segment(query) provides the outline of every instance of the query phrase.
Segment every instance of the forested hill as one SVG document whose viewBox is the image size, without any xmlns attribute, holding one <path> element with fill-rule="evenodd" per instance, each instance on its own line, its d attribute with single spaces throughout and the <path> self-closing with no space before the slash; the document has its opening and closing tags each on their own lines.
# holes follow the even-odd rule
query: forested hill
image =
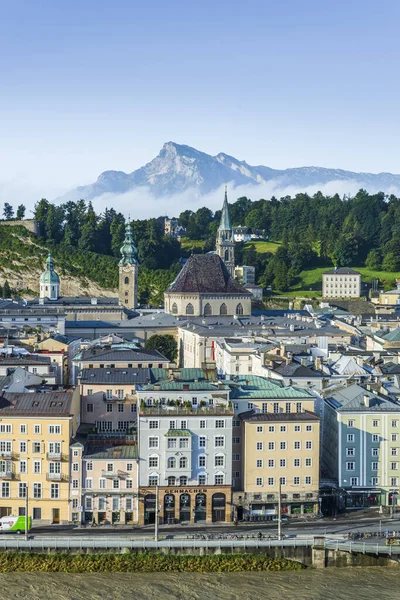
<svg viewBox="0 0 400 600">
<path fill-rule="evenodd" d="M 229 206 L 232 224 L 265 230 L 268 239 L 277 242 L 274 253 L 268 249 L 259 254 L 251 244 L 236 244 L 236 264 L 255 264 L 258 282 L 283 292 L 295 285 L 300 273 L 305 269 L 339 266 L 367 267 L 373 271 L 386 271 L 385 279 L 390 280 L 400 268 L 400 199 L 394 196 L 387 197 L 382 193 L 371 195 L 361 189 L 354 198 L 329 197 L 319 193 L 311 197 L 305 194 L 277 199 L 251 201 L 247 198 L 240 198 Z M 125 217 L 111 207 L 98 216 L 91 204 L 81 201 L 55 205 L 43 199 L 35 207 L 34 216 L 40 223 L 41 237 L 35 238 L 22 227 L 0 227 L 0 284 L 10 277 L 11 288 L 38 290 L 38 276 L 43 268 L 48 248 L 53 252 L 57 270 L 62 278 L 62 294 L 71 295 L 72 291 L 63 289 L 63 281 L 73 280 L 83 294 L 93 295 L 96 287 L 100 293 L 114 293 L 118 283 L 118 262 L 125 229 Z M 220 218 L 220 211 L 214 212 L 205 207 L 195 211 L 185 210 L 177 218 L 187 232 L 187 237 L 182 244 L 176 239 L 164 236 L 164 218 L 131 221 L 133 234 L 139 257 L 139 294 L 142 303 L 162 304 L 164 290 L 180 270 L 179 258 L 188 256 L 192 252 L 206 252 L 214 249 L 216 232 Z M 6 204 L 4 208 L 4 217 L 13 219 L 13 208 Z M 19 217 L 25 208 L 19 205 Z"/>
</svg>

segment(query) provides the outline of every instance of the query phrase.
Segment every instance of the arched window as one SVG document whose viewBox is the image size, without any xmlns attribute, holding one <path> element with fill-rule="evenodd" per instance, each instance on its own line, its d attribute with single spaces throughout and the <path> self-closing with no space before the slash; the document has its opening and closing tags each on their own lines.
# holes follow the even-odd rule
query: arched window
<svg viewBox="0 0 400 600">
<path fill-rule="evenodd" d="M 208 316 L 212 315 L 212 308 L 210 304 L 208 303 L 207 303 L 204 308 L 204 316 Z"/>
<path fill-rule="evenodd" d="M 243 307 L 241 303 L 239 303 L 236 308 L 236 314 L 239 315 L 243 315 Z"/>
<path fill-rule="evenodd" d="M 185 476 L 181 476 L 180 479 L 180 486 L 186 486 L 187 484 L 187 480 L 189 479 Z"/>
<path fill-rule="evenodd" d="M 125 285 L 129 284 L 129 277 L 125 277 L 124 281 Z"/>
<path fill-rule="evenodd" d="M 174 302 L 172 305 L 172 314 L 177 314 L 178 312 L 178 308 L 176 303 Z"/>
<path fill-rule="evenodd" d="M 179 468 L 187 468 L 188 460 L 186 457 L 181 457 L 179 460 Z"/>
<path fill-rule="evenodd" d="M 229 261 L 229 251 L 230 250 L 226 249 L 224 255 L 224 259 L 225 261 Z"/>
<path fill-rule="evenodd" d="M 169 478 L 168 476 L 168 486 L 174 486 L 176 481 L 176 478 L 174 476 L 170 476 Z"/>
<path fill-rule="evenodd" d="M 220 315 L 227 315 L 227 306 L 224 302 L 222 305 L 221 303 L 220 310 Z"/>
<path fill-rule="evenodd" d="M 169 457 L 167 463 L 169 469 L 172 469 L 176 467 L 176 459 L 173 457 Z"/>
<path fill-rule="evenodd" d="M 186 314 L 189 315 L 193 315 L 194 313 L 194 309 L 192 304 L 190 302 L 188 305 L 187 303 L 186 310 Z"/>
</svg>

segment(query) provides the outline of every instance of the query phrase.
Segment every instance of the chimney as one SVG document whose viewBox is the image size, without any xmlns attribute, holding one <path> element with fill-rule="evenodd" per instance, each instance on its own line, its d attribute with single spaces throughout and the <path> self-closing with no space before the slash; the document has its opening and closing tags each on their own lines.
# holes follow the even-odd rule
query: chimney
<svg viewBox="0 0 400 600">
<path fill-rule="evenodd" d="M 317 370 L 321 370 L 322 364 L 322 362 L 321 357 L 317 356 L 315 359 L 315 369 Z"/>
<path fill-rule="evenodd" d="M 368 408 L 370 407 L 370 396 L 366 394 L 364 394 L 363 398 L 365 407 Z"/>
<path fill-rule="evenodd" d="M 303 357 L 301 359 L 301 365 L 304 367 L 308 366 L 307 365 L 307 358 Z"/>
</svg>

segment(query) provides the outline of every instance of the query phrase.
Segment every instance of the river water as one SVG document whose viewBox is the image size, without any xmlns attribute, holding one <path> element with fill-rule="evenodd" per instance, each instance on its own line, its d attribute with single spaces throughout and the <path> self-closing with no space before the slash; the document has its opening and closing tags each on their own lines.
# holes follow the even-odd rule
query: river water
<svg viewBox="0 0 400 600">
<path fill-rule="evenodd" d="M 162 600 L 166 599 L 205 600 L 213 599 L 230 600 L 236 599 L 245 600 L 271 599 L 288 600 L 292 598 L 296 600 L 350 600 L 395 599 L 400 597 L 399 582 L 399 568 L 356 568 L 292 571 L 269 573 L 191 574 L 187 573 L 89 574 L 73 574 L 13 573 L 0 575 L 0 599 L 17 600 L 97 600 L 146 599 Z"/>
</svg>

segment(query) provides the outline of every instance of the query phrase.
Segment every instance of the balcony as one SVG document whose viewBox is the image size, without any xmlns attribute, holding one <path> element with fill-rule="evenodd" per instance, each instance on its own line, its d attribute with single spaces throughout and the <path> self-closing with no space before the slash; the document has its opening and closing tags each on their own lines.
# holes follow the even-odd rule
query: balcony
<svg viewBox="0 0 400 600">
<path fill-rule="evenodd" d="M 0 471 L 0 480 L 9 480 L 13 479 L 14 474 L 11 469 L 10 470 L 2 471 Z"/>
<path fill-rule="evenodd" d="M 46 476 L 46 480 L 49 481 L 60 481 L 65 480 L 65 478 L 63 474 L 61 473 L 47 473 Z"/>
<path fill-rule="evenodd" d="M 157 405 L 153 406 L 140 406 L 139 411 L 139 415 L 153 415 L 169 417 L 180 415 L 206 416 L 233 416 L 234 414 L 233 408 L 223 404 L 215 404 L 217 405 L 200 407 L 194 406 L 191 407 L 181 406 Z"/>
<path fill-rule="evenodd" d="M 63 457 L 61 452 L 48 452 L 47 455 L 46 454 L 48 460 L 57 461 L 61 461 Z"/>
<path fill-rule="evenodd" d="M 10 449 L 10 451 L 4 451 L 0 452 L 0 458 L 9 459 L 11 459 L 13 457 L 13 453 Z"/>
<path fill-rule="evenodd" d="M 115 479 L 119 478 L 124 479 L 129 477 L 129 473 L 124 471 L 119 470 L 117 471 L 108 471 L 102 470 L 102 477 L 108 478 L 111 479 Z"/>
</svg>

